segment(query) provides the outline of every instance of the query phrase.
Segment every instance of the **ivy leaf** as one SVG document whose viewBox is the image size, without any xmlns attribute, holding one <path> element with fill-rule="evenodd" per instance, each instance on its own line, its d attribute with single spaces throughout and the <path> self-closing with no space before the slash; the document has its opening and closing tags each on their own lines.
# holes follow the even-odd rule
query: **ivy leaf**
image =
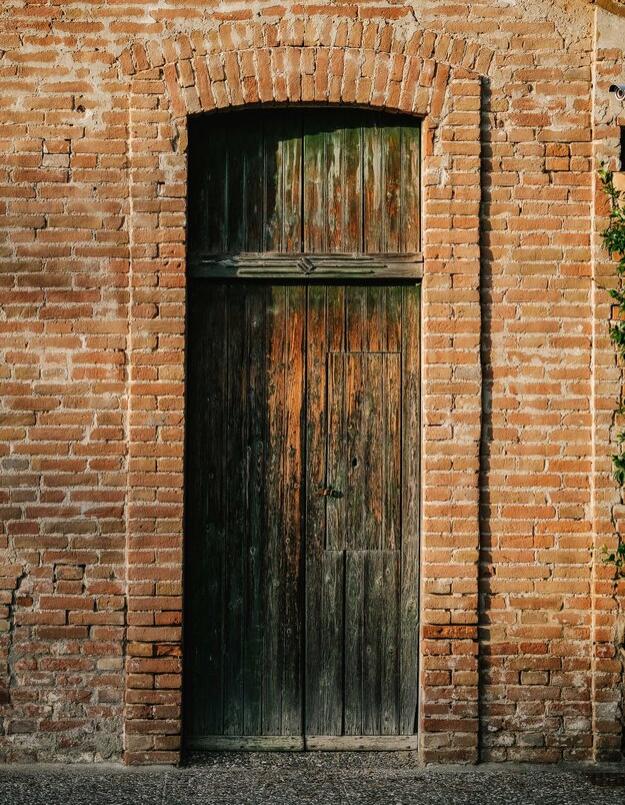
<svg viewBox="0 0 625 805">
<path fill-rule="evenodd" d="M 625 291 L 623 290 L 611 288 L 612 289 L 608 289 L 608 294 L 620 307 L 625 308 Z"/>
<path fill-rule="evenodd" d="M 603 161 L 599 166 L 598 174 L 604 190 L 610 201 L 609 223 L 602 235 L 604 246 L 615 262 L 615 271 L 619 278 L 625 277 L 625 204 L 622 200 L 622 194 L 614 185 L 614 174 Z M 616 321 L 610 325 L 609 331 L 611 340 L 621 358 L 625 358 L 625 289 L 620 287 L 607 289 L 610 297 L 616 304 L 617 310 L 615 317 Z M 620 541 L 615 551 L 609 551 L 606 546 L 602 546 L 601 553 L 603 562 L 614 566 L 618 576 L 625 577 L 625 542 Z M 625 453 L 612 454 L 612 465 L 614 481 L 621 487 L 625 486 Z M 621 403 L 615 410 L 615 415 L 625 415 L 625 401 L 621 393 Z M 620 430 L 616 435 L 616 441 L 619 446 L 625 444 L 625 430 Z"/>
<path fill-rule="evenodd" d="M 625 483 L 625 456 L 621 454 L 614 454 L 612 457 L 613 473 L 615 481 L 619 486 L 623 486 Z"/>
<path fill-rule="evenodd" d="M 621 355 L 625 355 L 625 321 L 623 322 L 619 322 L 611 326 L 609 331 L 611 340 L 615 345 Z"/>
</svg>

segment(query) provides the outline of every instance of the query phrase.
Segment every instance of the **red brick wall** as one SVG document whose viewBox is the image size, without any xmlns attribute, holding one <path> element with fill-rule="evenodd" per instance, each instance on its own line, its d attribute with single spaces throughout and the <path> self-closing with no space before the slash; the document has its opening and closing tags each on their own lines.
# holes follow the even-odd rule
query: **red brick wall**
<svg viewBox="0 0 625 805">
<path fill-rule="evenodd" d="M 608 473 L 614 409 L 621 377 L 606 336 L 609 305 L 591 278 L 611 270 L 600 250 L 593 158 L 615 153 L 619 111 L 606 100 L 607 85 L 621 74 L 622 52 L 598 34 L 624 21 L 581 0 L 530 3 L 346 2 L 328 8 L 308 3 L 154 3 L 150 6 L 77 2 L 49 5 L 14 1 L 0 11 L 0 473 L 0 755 L 9 760 L 125 757 L 128 762 L 176 761 L 180 744 L 185 255 L 186 113 L 262 101 L 362 103 L 413 112 L 425 118 L 424 180 L 422 645 L 420 732 L 425 760 L 561 760 L 615 757 L 620 747 L 621 665 L 614 642 L 622 595 L 589 550 L 613 539 L 622 509 Z"/>
</svg>

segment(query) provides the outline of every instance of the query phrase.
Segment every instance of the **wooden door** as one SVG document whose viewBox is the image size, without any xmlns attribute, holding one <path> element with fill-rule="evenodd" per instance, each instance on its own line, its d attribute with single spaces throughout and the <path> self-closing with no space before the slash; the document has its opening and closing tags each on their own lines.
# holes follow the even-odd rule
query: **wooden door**
<svg viewBox="0 0 625 805">
<path fill-rule="evenodd" d="M 419 407 L 419 296 L 417 287 L 356 286 L 310 287 L 308 291 L 306 491 L 306 736 L 310 748 L 391 746 L 390 736 L 411 736 L 415 730 L 417 694 L 417 627 Z"/>
<path fill-rule="evenodd" d="M 303 664 L 302 550 L 305 353 L 305 288 L 248 284 L 211 285 L 200 281 L 191 288 L 189 315 L 189 389 L 187 431 L 187 536 L 185 645 L 186 649 L 185 678 L 186 730 L 191 740 L 213 746 L 237 746 L 240 736 L 302 736 L 302 688 Z M 285 740 L 275 745 L 296 748 L 300 742 Z"/>
<path fill-rule="evenodd" d="M 253 113 L 197 122 L 190 131 L 189 254 L 185 519 L 185 729 L 187 746 L 199 748 L 300 748 L 413 746 L 417 699 L 419 404 L 419 318 L 418 125 L 411 121 L 363 113 Z"/>
</svg>

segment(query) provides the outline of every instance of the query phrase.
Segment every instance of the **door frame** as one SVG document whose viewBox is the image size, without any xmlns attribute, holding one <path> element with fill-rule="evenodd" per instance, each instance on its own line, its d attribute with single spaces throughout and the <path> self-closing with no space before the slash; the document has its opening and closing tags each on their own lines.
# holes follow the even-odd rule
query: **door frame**
<svg viewBox="0 0 625 805">
<path fill-rule="evenodd" d="M 187 275 L 193 280 L 213 283 L 236 282 L 288 283 L 304 286 L 319 284 L 352 285 L 383 285 L 387 286 L 420 285 L 423 278 L 423 251 L 408 253 L 323 254 L 303 251 L 295 253 L 270 252 L 218 254 L 187 253 Z M 418 719 L 415 719 L 415 733 L 407 735 L 351 736 L 310 736 L 306 734 L 305 714 L 306 706 L 306 649 L 304 628 L 303 641 L 302 736 L 210 736 L 186 738 L 185 745 L 188 750 L 222 751 L 337 751 L 355 751 L 415 750 L 419 747 Z M 424 128 L 420 116 L 395 115 L 360 106 L 361 111 L 376 112 L 378 119 L 418 124 L 419 128 L 419 180 L 421 200 L 418 209 L 420 239 L 423 231 L 424 207 L 422 199 Z M 417 581 L 420 585 L 420 531 L 422 508 L 419 504 L 419 534 L 417 538 Z M 419 359 L 419 431 L 422 426 L 421 362 Z M 421 292 L 419 292 L 418 324 L 419 328 L 419 347 L 421 351 L 422 313 Z M 318 110 L 318 106 L 299 104 L 296 109 Z M 421 461 L 421 435 L 418 437 L 418 465 Z M 292 110 L 276 107 L 276 112 L 286 115 Z M 246 108 L 225 113 L 231 118 Z M 419 677 L 419 647 L 416 672 Z M 416 481 L 421 494 L 421 477 Z M 417 708 L 421 697 L 417 690 Z M 328 104 L 325 109 L 338 108 Z M 417 599 L 419 607 L 421 597 L 418 592 Z M 305 571 L 303 581 L 305 597 Z"/>
<path fill-rule="evenodd" d="M 312 23 L 277 43 L 275 23 L 260 19 L 240 28 L 228 23 L 188 38 L 151 39 L 125 51 L 119 61 L 128 114 L 129 247 L 128 276 L 127 404 L 126 591 L 123 760 L 129 764 L 179 762 L 181 753 L 183 539 L 184 371 L 186 260 L 186 203 L 188 123 L 191 116 L 250 105 L 334 104 L 395 111 L 423 119 L 423 275 L 422 320 L 428 332 L 437 334 L 422 341 L 422 518 L 419 752 L 423 762 L 476 762 L 479 748 L 478 571 L 480 545 L 479 488 L 482 399 L 481 363 L 480 240 L 482 109 L 493 53 L 457 36 L 451 43 L 443 33 L 390 25 L 376 39 L 354 29 L 350 37 L 319 34 Z M 454 217 L 461 216 L 460 226 L 452 229 Z"/>
</svg>

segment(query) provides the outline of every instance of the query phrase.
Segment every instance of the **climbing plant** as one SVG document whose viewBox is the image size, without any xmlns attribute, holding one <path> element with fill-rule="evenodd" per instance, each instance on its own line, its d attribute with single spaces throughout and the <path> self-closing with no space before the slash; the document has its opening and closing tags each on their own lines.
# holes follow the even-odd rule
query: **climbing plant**
<svg viewBox="0 0 625 805">
<path fill-rule="evenodd" d="M 625 276 L 625 200 L 622 192 L 615 187 L 613 172 L 602 162 L 599 173 L 603 188 L 610 201 L 609 223 L 602 234 L 604 246 L 615 262 L 617 276 L 621 281 Z M 606 289 L 616 306 L 617 314 L 610 326 L 610 337 L 621 360 L 625 361 L 625 289 L 619 280 L 618 287 Z M 620 451 L 612 455 L 613 475 L 618 486 L 625 486 L 625 453 L 621 447 L 625 442 L 625 429 L 620 429 L 615 437 Z M 618 575 L 625 576 L 625 542 L 621 541 L 613 552 L 603 547 L 603 561 L 614 566 Z M 622 399 L 615 412 L 618 415 L 625 415 L 625 405 Z"/>
</svg>

